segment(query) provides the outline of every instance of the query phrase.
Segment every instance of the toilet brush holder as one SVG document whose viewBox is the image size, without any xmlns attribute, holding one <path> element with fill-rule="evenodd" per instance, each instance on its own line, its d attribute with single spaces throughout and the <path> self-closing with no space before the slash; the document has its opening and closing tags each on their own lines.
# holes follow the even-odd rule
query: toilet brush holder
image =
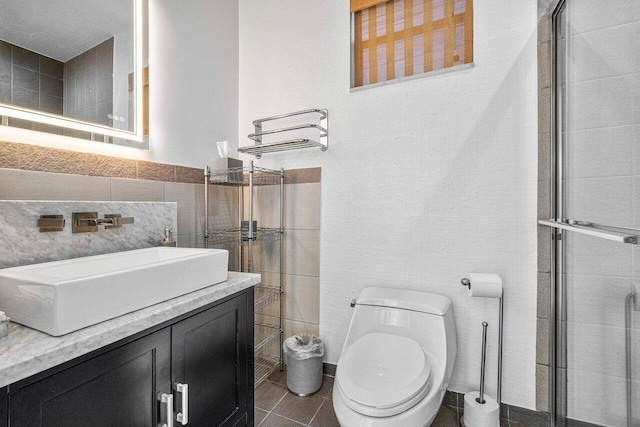
<svg viewBox="0 0 640 427">
<path fill-rule="evenodd" d="M 488 324 L 485 320 L 482 324 L 483 328 L 481 364 L 480 387 L 480 392 L 468 392 L 464 398 L 464 415 L 462 419 L 464 427 L 499 427 L 499 412 L 500 407 L 497 401 L 484 394 L 484 384 L 485 376 L 487 333 Z"/>
</svg>

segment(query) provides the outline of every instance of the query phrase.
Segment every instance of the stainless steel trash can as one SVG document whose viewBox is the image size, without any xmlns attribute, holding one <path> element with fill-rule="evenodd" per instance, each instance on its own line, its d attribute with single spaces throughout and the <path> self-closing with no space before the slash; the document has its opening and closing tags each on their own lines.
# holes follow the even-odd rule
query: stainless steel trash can
<svg viewBox="0 0 640 427">
<path fill-rule="evenodd" d="M 287 370 L 287 386 L 290 392 L 299 396 L 309 396 L 314 394 L 321 388 L 322 384 L 323 361 L 324 349 L 322 340 L 315 335 L 311 334 L 303 334 L 290 337 L 286 339 L 283 345 L 283 349 L 286 356 Z"/>
</svg>

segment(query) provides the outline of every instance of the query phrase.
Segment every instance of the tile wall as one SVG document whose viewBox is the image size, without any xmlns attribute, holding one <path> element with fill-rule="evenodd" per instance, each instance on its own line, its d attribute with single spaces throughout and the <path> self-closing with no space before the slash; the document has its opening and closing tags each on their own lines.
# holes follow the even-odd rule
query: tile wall
<svg viewBox="0 0 640 427">
<path fill-rule="evenodd" d="M 566 207 L 568 218 L 636 228 L 639 224 L 637 191 L 640 171 L 638 140 L 640 125 L 640 54 L 636 46 L 640 31 L 640 6 L 638 2 L 622 1 L 614 9 L 604 0 L 571 3 L 569 26 L 563 30 L 570 34 L 568 55 L 560 51 L 561 58 L 567 55 L 569 63 L 567 133 L 568 138 L 566 171 L 569 202 Z M 637 260 L 640 253 L 635 247 L 570 233 L 567 237 L 567 316 L 566 321 L 568 348 L 566 373 L 568 385 L 568 418 L 602 425 L 621 426 L 640 423 L 640 410 L 634 410 L 633 421 L 626 420 L 627 386 L 632 388 L 632 407 L 639 408 L 638 392 L 640 388 L 640 311 L 631 312 L 631 329 L 625 329 L 625 298 L 633 292 L 638 292 Z M 543 17 L 538 27 L 539 127 L 539 218 L 551 218 L 552 99 L 551 86 L 551 20 L 548 12 Z M 545 227 L 538 227 L 538 366 L 538 410 L 548 407 L 549 361 L 549 309 L 550 303 L 551 231 Z M 626 380 L 625 339 L 631 337 L 631 380 Z"/>
<path fill-rule="evenodd" d="M 114 38 L 112 37 L 81 54 L 71 59 L 64 64 L 64 116 L 109 126 L 113 126 L 113 119 L 108 117 L 113 113 L 113 73 L 114 51 Z"/>
<path fill-rule="evenodd" d="M 63 63 L 0 40 L 0 102 L 7 103 L 23 107 L 59 114 L 63 114 Z M 39 129 L 40 125 L 13 118 L 9 120 L 10 126 L 22 127 L 30 129 Z"/>
<path fill-rule="evenodd" d="M 176 202 L 178 219 L 176 236 L 180 246 L 201 247 L 204 222 L 204 179 L 202 170 L 175 165 L 133 160 L 13 143 L 0 142 L 0 200 L 43 200 Z M 228 206 L 238 206 L 237 190 L 227 188 L 210 186 L 210 227 L 229 227 L 232 219 L 237 219 L 237 211 L 229 210 Z M 164 232 L 160 228 L 159 236 Z"/>
<path fill-rule="evenodd" d="M 298 171 L 288 176 L 285 171 L 284 200 L 285 209 L 284 262 L 284 285 L 285 293 L 283 317 L 285 338 L 303 332 L 319 334 L 319 274 L 321 177 L 320 167 Z M 279 228 L 279 186 L 256 187 L 255 197 L 256 201 L 254 218 L 258 221 L 258 227 Z M 278 284 L 279 260 L 274 254 L 278 251 L 275 242 L 255 247 L 254 254 L 255 260 L 254 271 L 263 274 L 263 282 Z M 269 317 L 277 315 L 277 307 L 273 306 L 264 312 L 266 321 L 275 321 Z M 271 351 L 278 351 L 277 345 Z"/>
<path fill-rule="evenodd" d="M 640 174 L 640 152 L 638 148 L 640 124 L 640 52 L 637 47 L 640 34 L 640 8 L 637 1 L 616 3 L 615 9 L 606 0 L 570 3 L 568 24 L 562 31 L 568 36 L 566 93 L 569 104 L 566 123 L 567 141 L 567 217 L 591 222 L 637 228 L 640 223 L 638 189 Z M 568 417 L 600 425 L 621 426 L 640 424 L 640 410 L 636 409 L 632 420 L 627 420 L 627 399 L 630 392 L 632 408 L 640 408 L 640 362 L 639 356 L 640 330 L 636 328 L 627 330 L 625 326 L 625 300 L 639 282 L 634 270 L 640 253 L 631 245 L 618 244 L 573 233 L 568 236 L 566 261 L 567 283 L 567 352 Z M 625 351 L 627 334 L 631 340 L 631 379 L 627 380 Z M 640 311 L 630 313 L 631 318 L 640 319 Z"/>
<path fill-rule="evenodd" d="M 204 177 L 201 169 L 61 150 L 24 144 L 0 142 L 0 200 L 126 201 L 147 202 L 177 202 L 177 240 L 180 247 L 202 247 L 204 224 Z M 285 337 L 302 332 L 319 332 L 319 244 L 320 222 L 320 168 L 285 171 L 285 221 L 284 284 L 285 290 L 284 321 Z M 240 196 L 238 188 L 210 185 L 209 225 L 212 230 L 238 227 Z M 256 188 L 256 219 L 260 227 L 279 227 L 279 185 Z M 277 247 L 272 245 L 256 247 L 254 271 L 263 273 L 264 282 L 277 284 L 278 259 L 273 256 Z M 237 257 L 230 255 L 230 269 L 237 269 Z M 158 228 L 158 236 L 162 237 L 163 229 Z M 232 255 L 235 248 L 228 247 Z M 271 351 L 278 352 L 277 345 Z"/>
</svg>

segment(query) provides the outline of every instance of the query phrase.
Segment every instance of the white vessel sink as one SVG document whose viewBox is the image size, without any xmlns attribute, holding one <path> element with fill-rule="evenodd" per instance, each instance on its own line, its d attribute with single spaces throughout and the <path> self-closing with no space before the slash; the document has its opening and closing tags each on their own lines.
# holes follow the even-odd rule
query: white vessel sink
<svg viewBox="0 0 640 427">
<path fill-rule="evenodd" d="M 58 336 L 221 282 L 227 280 L 228 254 L 227 250 L 156 247 L 10 268 L 0 269 L 0 311 L 5 311 L 11 320 L 54 336 Z"/>
</svg>

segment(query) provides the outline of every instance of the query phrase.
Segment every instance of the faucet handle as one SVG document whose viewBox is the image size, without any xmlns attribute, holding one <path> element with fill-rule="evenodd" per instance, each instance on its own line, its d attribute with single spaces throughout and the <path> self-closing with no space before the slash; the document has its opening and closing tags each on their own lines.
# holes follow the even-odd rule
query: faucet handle
<svg viewBox="0 0 640 427">
<path fill-rule="evenodd" d="M 72 212 L 72 233 L 94 232 L 98 230 L 98 216 L 97 212 Z"/>
<path fill-rule="evenodd" d="M 105 219 L 111 221 L 107 222 L 103 222 L 104 228 L 119 228 L 125 224 L 134 224 L 134 217 L 124 217 L 120 214 L 105 214 Z"/>
<path fill-rule="evenodd" d="M 40 232 L 63 231 L 65 225 L 65 221 L 62 215 L 40 215 L 40 217 L 37 221 L 36 225 L 40 230 Z"/>
</svg>

